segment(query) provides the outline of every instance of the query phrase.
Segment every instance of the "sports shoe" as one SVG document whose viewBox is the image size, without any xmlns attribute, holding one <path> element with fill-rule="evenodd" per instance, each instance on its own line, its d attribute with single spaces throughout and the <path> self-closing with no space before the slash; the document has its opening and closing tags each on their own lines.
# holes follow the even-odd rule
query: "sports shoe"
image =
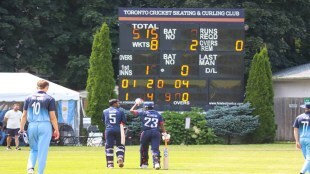
<svg viewBox="0 0 310 174">
<path fill-rule="evenodd" d="M 120 168 L 124 167 L 123 159 L 122 158 L 118 158 L 118 164 Z"/>
<path fill-rule="evenodd" d="M 13 149 L 9 146 L 6 146 L 8 147 L 5 149 L 10 150 Z"/>
<path fill-rule="evenodd" d="M 21 148 L 20 147 L 16 147 L 15 150 L 21 150 Z"/>
<path fill-rule="evenodd" d="M 110 169 L 114 168 L 113 164 L 108 164 L 107 168 L 112 168 Z"/>
<path fill-rule="evenodd" d="M 160 164 L 159 163 L 155 163 L 154 168 L 157 170 L 161 169 L 160 168 Z"/>
<path fill-rule="evenodd" d="M 142 169 L 145 169 L 149 167 L 147 166 L 149 165 L 143 164 L 139 167 Z"/>
<path fill-rule="evenodd" d="M 35 169 L 32 168 L 28 169 L 28 170 L 27 174 L 34 174 L 34 170 Z"/>
</svg>

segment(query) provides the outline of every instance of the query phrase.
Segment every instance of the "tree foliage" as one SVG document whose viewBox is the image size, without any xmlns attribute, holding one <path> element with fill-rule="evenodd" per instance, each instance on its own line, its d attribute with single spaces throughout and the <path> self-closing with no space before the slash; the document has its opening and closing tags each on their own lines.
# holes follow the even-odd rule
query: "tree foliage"
<svg viewBox="0 0 310 174">
<path fill-rule="evenodd" d="M 267 3 L 260 1 L 256 3 L 252 2 L 244 2 L 243 5 L 246 11 L 246 22 L 249 26 L 249 29 L 246 33 L 247 48 L 248 52 L 247 58 L 250 59 L 265 43 L 267 46 L 273 71 L 278 71 L 285 68 L 305 63 L 309 61 L 308 53 L 302 53 L 305 51 L 310 51 L 309 42 L 306 38 L 308 37 L 310 21 L 305 15 L 310 15 L 309 11 L 310 9 L 309 1 L 295 1 L 297 2 L 282 0 L 284 1 L 267 1 Z M 303 11 L 307 9 L 307 12 Z"/>
<path fill-rule="evenodd" d="M 118 31 L 116 18 L 118 6 L 126 6 L 127 2 L 123 1 L 90 0 L 88 1 L 45 1 L 29 0 L 27 1 L 0 1 L 0 71 L 12 72 L 25 71 L 44 77 L 57 82 L 74 89 L 85 89 L 86 85 L 88 64 L 93 40 L 92 36 L 95 31 L 100 28 L 102 23 L 105 21 Z M 114 39 L 112 43 L 114 46 L 113 53 L 117 48 L 118 37 L 115 32 L 111 32 Z"/>
<path fill-rule="evenodd" d="M 251 139 L 254 142 L 258 143 L 273 142 L 275 135 L 275 123 L 274 116 L 275 116 L 273 108 L 274 104 L 273 103 L 273 99 L 274 95 L 272 85 L 272 80 L 271 69 L 268 55 L 266 46 L 261 51 L 254 56 L 251 66 L 248 80 L 246 88 L 246 95 L 245 102 L 249 102 L 255 109 L 253 112 L 254 115 L 259 115 L 260 125 L 256 131 L 252 134 Z"/>
<path fill-rule="evenodd" d="M 109 36 L 109 29 L 106 23 L 104 23 L 99 31 L 97 31 L 95 35 L 93 44 L 92 51 L 89 61 L 90 67 L 88 70 L 87 88 L 88 96 L 87 95 L 88 102 L 88 106 L 86 111 L 88 116 L 92 117 L 92 125 L 99 125 L 99 129 L 102 130 L 104 129 L 101 119 L 102 117 L 102 113 L 103 109 L 108 107 L 108 100 L 115 97 L 114 90 L 115 85 L 113 69 L 112 64 L 111 46 L 111 42 Z"/>
<path fill-rule="evenodd" d="M 208 110 L 206 114 L 207 126 L 211 128 L 217 136 L 222 137 L 226 140 L 227 144 L 231 144 L 231 142 L 232 138 L 237 137 L 242 137 L 248 134 L 253 132 L 259 125 L 259 120 L 258 116 L 253 116 L 252 113 L 253 109 L 251 108 L 249 103 L 247 103 L 239 106 L 227 107 L 223 106 L 225 107 L 216 106 L 214 109 Z"/>
<path fill-rule="evenodd" d="M 203 113 L 202 109 L 198 108 L 192 108 L 192 110 L 188 112 L 178 113 L 180 112 L 173 112 L 167 111 L 162 114 L 164 118 L 165 122 L 165 126 L 168 133 L 171 134 L 171 143 L 174 144 L 209 144 L 218 142 L 218 140 L 211 128 L 207 127 L 206 124 L 207 122 Z M 190 124 L 190 129 L 185 129 L 185 118 L 188 117 L 191 119 Z"/>
<path fill-rule="evenodd" d="M 130 142 L 126 142 L 127 145 L 127 143 L 130 144 L 139 145 L 140 143 L 140 136 L 142 131 L 142 127 L 140 117 L 135 116 L 129 112 L 130 111 L 124 109 L 123 111 L 124 111 L 127 120 L 126 125 L 128 129 L 128 131 L 131 137 Z"/>
</svg>

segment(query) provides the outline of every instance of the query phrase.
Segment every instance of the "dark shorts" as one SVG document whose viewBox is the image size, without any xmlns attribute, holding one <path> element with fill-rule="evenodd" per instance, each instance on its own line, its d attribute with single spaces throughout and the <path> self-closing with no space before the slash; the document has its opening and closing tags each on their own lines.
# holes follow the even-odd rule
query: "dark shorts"
<svg viewBox="0 0 310 174">
<path fill-rule="evenodd" d="M 9 136 L 14 136 L 18 135 L 18 133 L 20 129 L 19 128 L 15 129 L 13 129 L 7 128 L 7 132 Z"/>
</svg>

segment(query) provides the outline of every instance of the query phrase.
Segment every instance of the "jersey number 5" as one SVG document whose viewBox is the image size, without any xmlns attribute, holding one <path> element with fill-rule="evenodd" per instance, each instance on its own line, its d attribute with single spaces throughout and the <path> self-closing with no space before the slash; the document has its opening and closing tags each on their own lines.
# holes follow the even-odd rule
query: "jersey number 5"
<svg viewBox="0 0 310 174">
<path fill-rule="evenodd" d="M 111 124 L 115 124 L 116 122 L 116 114 L 109 114 L 109 121 Z"/>
</svg>

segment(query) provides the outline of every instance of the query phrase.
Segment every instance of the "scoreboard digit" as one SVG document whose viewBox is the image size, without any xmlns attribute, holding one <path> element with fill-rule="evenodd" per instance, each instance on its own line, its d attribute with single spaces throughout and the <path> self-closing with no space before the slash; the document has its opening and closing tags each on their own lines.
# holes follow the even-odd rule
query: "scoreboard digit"
<svg viewBox="0 0 310 174">
<path fill-rule="evenodd" d="M 217 105 L 235 105 L 243 102 L 244 84 L 244 11 L 240 9 L 215 9 L 183 8 L 179 9 L 161 8 L 119 8 L 119 24 L 120 32 L 119 37 L 119 98 L 123 107 L 129 109 L 137 97 L 141 98 L 145 101 L 154 101 L 157 110 L 187 111 L 192 107 L 201 107 L 207 110 L 210 106 Z"/>
</svg>

